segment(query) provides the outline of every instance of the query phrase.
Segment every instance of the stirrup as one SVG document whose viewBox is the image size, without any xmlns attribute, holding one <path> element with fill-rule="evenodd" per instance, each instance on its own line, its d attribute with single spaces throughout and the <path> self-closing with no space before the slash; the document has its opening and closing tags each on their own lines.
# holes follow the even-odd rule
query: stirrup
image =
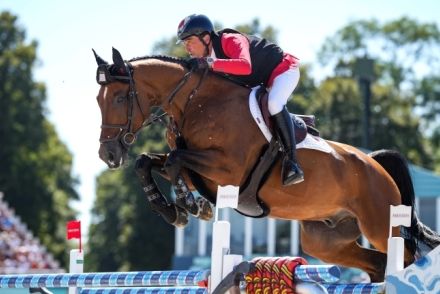
<svg viewBox="0 0 440 294">
<path fill-rule="evenodd" d="M 297 163 L 285 157 L 282 164 L 282 169 L 281 174 L 282 182 L 283 186 L 287 186 L 300 183 L 304 181 L 304 174 L 303 172 Z M 288 170 L 285 169 L 288 168 Z"/>
<path fill-rule="evenodd" d="M 304 181 L 304 176 L 301 174 L 297 174 L 293 176 L 293 178 L 286 177 L 288 178 L 287 179 L 283 179 L 283 186 L 288 186 L 300 183 Z"/>
</svg>

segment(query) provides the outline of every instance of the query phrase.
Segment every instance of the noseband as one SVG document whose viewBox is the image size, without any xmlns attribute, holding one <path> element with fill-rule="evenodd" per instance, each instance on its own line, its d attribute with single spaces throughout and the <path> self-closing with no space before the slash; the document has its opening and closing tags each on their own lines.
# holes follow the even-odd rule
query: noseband
<svg viewBox="0 0 440 294">
<path fill-rule="evenodd" d="M 134 100 L 136 103 L 144 119 L 145 116 L 140 105 L 133 77 L 133 68 L 129 62 L 124 61 L 125 69 L 127 76 L 111 75 L 107 65 L 99 65 L 97 72 L 97 80 L 98 84 L 105 85 L 111 82 L 117 81 L 129 83 L 129 88 L 127 96 L 125 97 L 128 103 L 127 112 L 127 124 L 102 124 L 101 129 L 109 128 L 110 129 L 119 129 L 119 133 L 115 136 L 111 138 L 100 138 L 100 143 L 105 143 L 119 141 L 127 149 L 136 141 L 137 135 L 144 127 L 149 125 L 158 121 L 163 122 L 162 117 L 167 114 L 157 115 L 161 110 L 160 106 L 157 111 L 151 114 L 148 118 L 144 120 L 140 128 L 136 131 L 133 130 L 133 126 Z M 175 96 L 186 83 L 190 77 L 193 71 L 191 70 L 186 73 L 178 84 L 170 94 L 167 99 L 168 103 L 172 103 Z M 189 95 L 185 108 L 188 103 L 197 92 L 208 70 L 205 70 L 199 82 Z M 167 124 L 173 132 L 178 136 L 180 136 L 180 131 L 176 129 L 175 125 L 171 125 L 171 121 Z"/>
</svg>

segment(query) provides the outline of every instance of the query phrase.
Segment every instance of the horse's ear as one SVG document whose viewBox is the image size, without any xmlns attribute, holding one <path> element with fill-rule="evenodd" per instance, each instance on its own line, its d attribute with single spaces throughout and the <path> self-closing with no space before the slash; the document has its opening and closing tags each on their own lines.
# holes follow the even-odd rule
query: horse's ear
<svg viewBox="0 0 440 294">
<path fill-rule="evenodd" d="M 107 62 L 98 55 L 92 47 L 92 50 L 94 54 L 96 61 L 98 65 L 98 66 L 103 65 L 108 65 L 108 62 Z"/>
<path fill-rule="evenodd" d="M 114 64 L 115 65 L 121 69 L 124 69 L 125 71 L 125 64 L 123 59 L 120 53 L 117 49 L 113 48 L 112 49 L 113 62 Z"/>
</svg>

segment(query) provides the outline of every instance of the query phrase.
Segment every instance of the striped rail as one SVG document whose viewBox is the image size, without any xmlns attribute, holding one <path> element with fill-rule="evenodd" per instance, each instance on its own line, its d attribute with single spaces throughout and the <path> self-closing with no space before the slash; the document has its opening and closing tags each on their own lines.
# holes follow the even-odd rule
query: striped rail
<svg viewBox="0 0 440 294">
<path fill-rule="evenodd" d="M 123 272 L 115 273 L 109 272 L 73 274 L 74 273 L 60 274 L 39 274 L 17 275 L 0 275 L 0 288 L 27 288 L 46 287 L 50 288 L 69 287 L 116 287 L 165 286 L 197 286 L 208 279 L 209 271 L 150 271 L 146 272 Z"/>
<path fill-rule="evenodd" d="M 358 293 L 367 294 L 373 294 L 384 293 L 384 283 L 370 283 L 346 284 L 338 283 L 340 279 L 340 270 L 338 266 L 332 265 L 300 265 L 295 268 L 294 277 L 295 282 L 303 282 L 318 283 L 327 290 L 328 294 L 354 294 Z"/>
<path fill-rule="evenodd" d="M 206 288 L 194 287 L 174 287 L 170 288 L 164 287 L 156 287 L 144 288 L 140 287 L 134 288 L 120 287 L 122 288 L 85 288 L 81 289 L 80 294 L 172 294 L 170 293 L 177 294 L 207 294 L 208 292 Z"/>
</svg>

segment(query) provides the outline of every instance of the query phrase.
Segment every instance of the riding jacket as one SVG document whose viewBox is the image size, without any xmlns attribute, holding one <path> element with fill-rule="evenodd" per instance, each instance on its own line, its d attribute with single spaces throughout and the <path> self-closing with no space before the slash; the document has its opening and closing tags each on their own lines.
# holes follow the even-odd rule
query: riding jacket
<svg viewBox="0 0 440 294">
<path fill-rule="evenodd" d="M 214 59 L 212 66 L 213 71 L 227 74 L 236 80 L 248 86 L 253 87 L 259 85 L 270 87 L 277 76 L 291 68 L 299 67 L 299 60 L 295 56 L 283 52 L 281 48 L 265 39 L 254 36 L 246 35 L 231 29 L 226 29 L 211 34 L 212 46 L 213 49 L 211 55 Z"/>
</svg>

